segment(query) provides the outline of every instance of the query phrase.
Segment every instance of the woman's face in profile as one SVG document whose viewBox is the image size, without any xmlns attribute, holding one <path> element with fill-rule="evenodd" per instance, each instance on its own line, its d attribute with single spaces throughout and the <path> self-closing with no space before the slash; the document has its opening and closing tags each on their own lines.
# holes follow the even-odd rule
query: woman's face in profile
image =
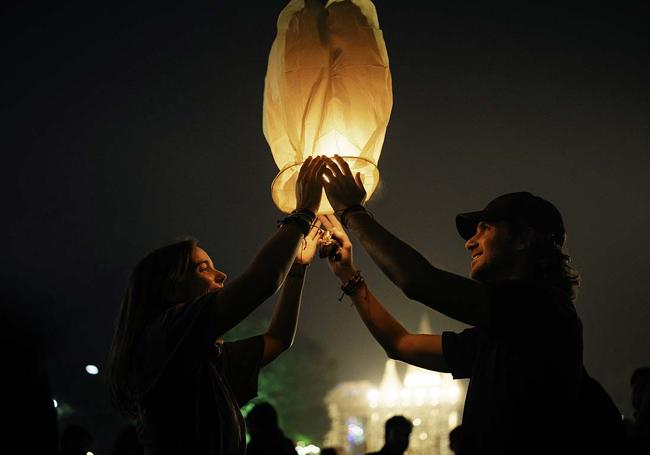
<svg viewBox="0 0 650 455">
<path fill-rule="evenodd" d="M 192 252 L 192 264 L 188 273 L 188 289 L 190 299 L 194 299 L 209 292 L 218 290 L 223 288 L 227 275 L 223 272 L 216 269 L 210 257 L 202 248 L 195 246 Z"/>
</svg>

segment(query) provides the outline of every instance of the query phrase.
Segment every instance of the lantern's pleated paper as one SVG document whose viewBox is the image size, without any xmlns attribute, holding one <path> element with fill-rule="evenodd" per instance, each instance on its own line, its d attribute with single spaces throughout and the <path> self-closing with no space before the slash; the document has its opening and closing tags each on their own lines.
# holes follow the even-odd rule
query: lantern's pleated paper
<svg viewBox="0 0 650 455">
<path fill-rule="evenodd" d="M 317 0 L 292 0 L 279 15 L 277 36 L 271 48 L 265 82 L 263 129 L 280 172 L 272 183 L 272 197 L 279 209 L 288 213 L 296 208 L 295 183 L 300 166 L 308 156 L 337 154 L 344 157 L 354 173 L 360 172 L 369 199 L 379 183 L 378 163 L 392 106 L 392 87 L 387 53 L 375 8 L 371 0 L 331 0 L 325 5 Z M 332 213 L 332 208 L 324 195 L 318 213 Z"/>
</svg>

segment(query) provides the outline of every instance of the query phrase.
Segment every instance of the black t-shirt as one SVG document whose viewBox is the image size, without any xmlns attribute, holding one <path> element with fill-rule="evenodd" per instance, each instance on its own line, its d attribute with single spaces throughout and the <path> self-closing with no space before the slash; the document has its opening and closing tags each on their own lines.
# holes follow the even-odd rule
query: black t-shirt
<svg viewBox="0 0 650 455">
<path fill-rule="evenodd" d="M 258 378 L 263 352 L 263 337 L 259 336 L 235 342 L 216 341 L 219 335 L 216 317 L 216 294 L 212 293 L 192 302 L 172 307 L 148 326 L 139 344 L 139 359 L 135 373 L 139 396 L 138 433 L 146 455 L 177 454 L 235 455 L 245 454 L 245 424 L 239 408 L 256 395 Z"/>
<path fill-rule="evenodd" d="M 444 355 L 454 379 L 470 378 L 470 382 L 464 408 L 461 454 L 492 453 L 560 453 L 572 443 L 577 400 L 582 369 L 582 326 L 572 303 L 566 295 L 556 289 L 538 282 L 514 280 L 488 284 L 491 322 L 485 327 L 470 328 L 459 333 L 445 332 L 442 337 Z"/>
</svg>

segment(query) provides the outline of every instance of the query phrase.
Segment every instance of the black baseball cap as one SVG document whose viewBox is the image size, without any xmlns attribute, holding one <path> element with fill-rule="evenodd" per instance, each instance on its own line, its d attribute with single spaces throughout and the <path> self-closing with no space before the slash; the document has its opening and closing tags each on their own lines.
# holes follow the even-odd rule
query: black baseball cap
<svg viewBox="0 0 650 455">
<path fill-rule="evenodd" d="M 481 221 L 489 222 L 502 221 L 521 221 L 541 233 L 550 235 L 559 246 L 563 245 L 565 236 L 564 224 L 560 212 L 551 202 L 527 192 L 516 192 L 499 196 L 490 202 L 483 210 L 473 212 L 463 213 L 456 216 L 456 223 L 457 229 L 462 238 L 467 240 L 475 234 L 477 224 Z"/>
</svg>

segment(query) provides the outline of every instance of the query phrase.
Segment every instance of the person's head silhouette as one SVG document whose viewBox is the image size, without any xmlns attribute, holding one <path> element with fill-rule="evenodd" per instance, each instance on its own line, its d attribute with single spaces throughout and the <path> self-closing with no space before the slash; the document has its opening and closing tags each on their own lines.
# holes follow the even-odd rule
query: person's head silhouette
<svg viewBox="0 0 650 455">
<path fill-rule="evenodd" d="M 403 416 L 397 415 L 388 419 L 385 424 L 385 448 L 395 453 L 403 453 L 408 449 L 410 436 L 413 427 L 412 422 Z"/>
<path fill-rule="evenodd" d="M 632 402 L 634 417 L 637 421 L 643 414 L 646 418 L 650 417 L 650 367 L 640 367 L 635 370 L 631 376 L 630 383 L 632 390 Z"/>
<path fill-rule="evenodd" d="M 258 435 L 278 432 L 279 427 L 278 422 L 278 416 L 274 407 L 270 403 L 265 402 L 256 404 L 246 417 L 247 430 L 253 439 Z"/>
</svg>

